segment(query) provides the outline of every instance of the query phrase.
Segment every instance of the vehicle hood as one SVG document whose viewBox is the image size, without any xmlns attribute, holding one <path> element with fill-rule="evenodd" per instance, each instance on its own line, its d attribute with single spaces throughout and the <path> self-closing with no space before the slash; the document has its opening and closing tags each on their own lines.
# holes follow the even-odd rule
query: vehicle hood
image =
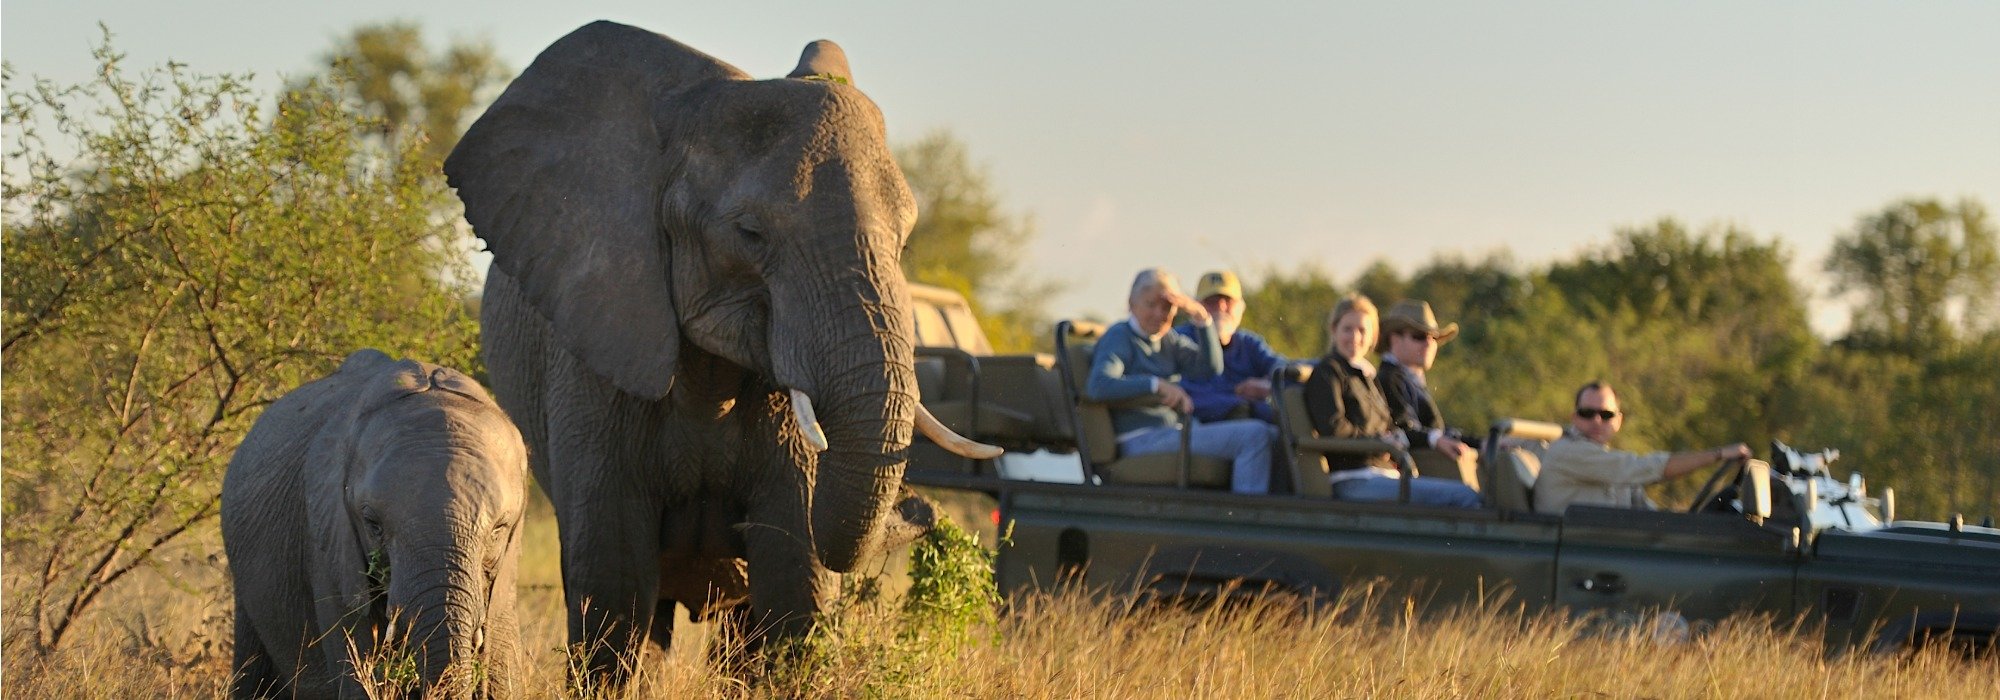
<svg viewBox="0 0 2000 700">
<path fill-rule="evenodd" d="M 1900 521 L 1890 526 L 1865 532 L 1831 529 L 1820 532 L 1815 542 L 1815 554 L 1822 559 L 1857 559 L 1881 562 L 1904 562 L 1928 566 L 1986 571 L 2000 576 L 2000 529 L 1969 526 L 1957 532 L 1942 523 Z"/>
</svg>

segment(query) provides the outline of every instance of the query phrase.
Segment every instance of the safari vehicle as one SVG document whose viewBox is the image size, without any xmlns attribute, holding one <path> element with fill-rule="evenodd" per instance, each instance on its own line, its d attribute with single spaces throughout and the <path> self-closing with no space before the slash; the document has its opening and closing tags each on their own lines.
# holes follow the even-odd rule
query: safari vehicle
<svg viewBox="0 0 2000 700">
<path fill-rule="evenodd" d="M 1056 355 L 992 356 L 955 348 L 920 350 L 920 384 L 935 415 L 958 410 L 963 434 L 1007 447 L 1002 457 L 975 463 L 918 446 L 906 479 L 915 484 L 985 491 L 997 500 L 1000 523 L 1012 533 L 998 555 L 997 582 L 1006 593 L 1069 586 L 1142 598 L 1196 599 L 1278 592 L 1326 602 L 1350 588 L 1378 581 L 1435 608 L 1505 595 L 1534 609 L 1555 607 L 1614 615 L 1665 611 L 1697 622 L 1749 611 L 1821 626 L 1830 645 L 1888 647 L 1937 642 L 1993 651 L 2000 628 L 2000 529 L 1894 520 L 1892 492 L 1871 497 L 1858 474 L 1839 482 L 1828 469 L 1837 453 L 1804 454 L 1774 443 L 1771 463 L 1751 460 L 1723 466 L 1687 513 L 1574 506 L 1561 513 L 1534 513 L 1532 495 L 1541 447 L 1561 434 L 1554 423 L 1499 420 L 1484 438 L 1478 470 L 1486 507 L 1469 510 L 1332 500 L 1323 456 L 1336 453 L 1391 453 L 1406 480 L 1418 472 L 1410 453 L 1381 441 L 1318 439 L 1307 427 L 1298 377 L 1273 377 L 1287 455 L 1274 473 L 1272 495 L 1233 495 L 1226 463 L 1178 454 L 1120 458 L 1106 407 L 1079 396 L 1090 358 L 1091 323 L 1058 323 Z"/>
</svg>

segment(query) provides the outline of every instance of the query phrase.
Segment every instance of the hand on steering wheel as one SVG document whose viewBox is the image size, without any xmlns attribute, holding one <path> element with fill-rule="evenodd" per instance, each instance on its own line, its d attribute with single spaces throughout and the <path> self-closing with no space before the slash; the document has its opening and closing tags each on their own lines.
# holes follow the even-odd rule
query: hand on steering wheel
<svg viewBox="0 0 2000 700">
<path fill-rule="evenodd" d="M 1730 455 L 1705 483 L 1687 510 L 1688 514 L 1701 512 L 1706 505 L 1726 488 L 1723 484 L 1733 485 L 1740 481 L 1748 463 L 1748 458 Z M 1726 483 L 1722 477 L 1726 474 L 1730 475 Z"/>
</svg>

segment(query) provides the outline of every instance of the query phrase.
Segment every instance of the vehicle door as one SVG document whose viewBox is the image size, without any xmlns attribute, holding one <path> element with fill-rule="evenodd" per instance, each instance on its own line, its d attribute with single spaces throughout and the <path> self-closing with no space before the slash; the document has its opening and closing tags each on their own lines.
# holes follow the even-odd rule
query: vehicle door
<svg viewBox="0 0 2000 700">
<path fill-rule="evenodd" d="M 1765 612 L 1785 618 L 1794 613 L 1793 584 L 1799 560 L 1788 528 L 1765 527 L 1736 514 L 1662 512 L 1574 505 L 1565 512 L 1552 587 L 1559 602 L 1579 612 L 1636 613 L 1668 609 L 1692 620 L 1716 620 L 1741 611 Z"/>
</svg>

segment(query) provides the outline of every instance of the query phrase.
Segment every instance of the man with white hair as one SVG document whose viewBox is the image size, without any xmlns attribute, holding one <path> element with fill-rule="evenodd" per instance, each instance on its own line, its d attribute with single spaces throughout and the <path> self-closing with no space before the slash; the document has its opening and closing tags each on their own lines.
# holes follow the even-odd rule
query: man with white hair
<svg viewBox="0 0 2000 700">
<path fill-rule="evenodd" d="M 1222 350 L 1208 310 L 1178 291 L 1176 278 L 1160 268 L 1141 270 L 1134 281 L 1127 301 L 1132 317 L 1108 328 L 1096 346 L 1085 394 L 1093 401 L 1116 402 L 1148 396 L 1158 397 L 1158 405 L 1112 409 L 1111 413 L 1121 455 L 1136 455 L 1179 450 L 1178 423 L 1194 406 L 1188 394 L 1176 383 L 1183 379 L 1207 379 L 1223 371 Z M 1274 425 L 1253 419 L 1194 424 L 1189 438 L 1192 453 L 1232 461 L 1232 492 L 1262 494 L 1269 491 L 1272 448 L 1278 434 Z M 1172 323 L 1177 312 L 1189 315 L 1199 339 L 1172 332 Z"/>
</svg>

